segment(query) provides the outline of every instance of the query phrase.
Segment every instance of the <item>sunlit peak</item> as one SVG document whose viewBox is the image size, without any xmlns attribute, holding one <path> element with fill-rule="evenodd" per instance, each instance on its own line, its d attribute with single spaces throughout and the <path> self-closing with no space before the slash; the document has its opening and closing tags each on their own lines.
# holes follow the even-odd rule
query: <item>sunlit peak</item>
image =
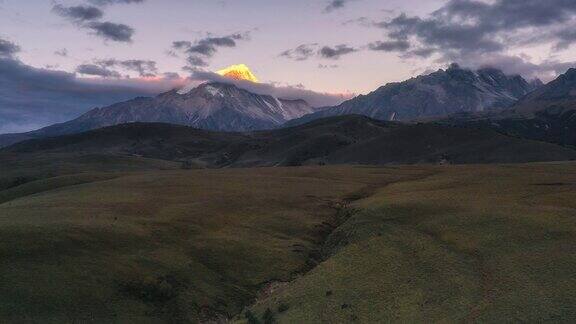
<svg viewBox="0 0 576 324">
<path fill-rule="evenodd" d="M 243 64 L 239 64 L 237 65 L 233 65 L 221 70 L 217 71 L 216 73 L 222 76 L 233 79 L 240 80 L 244 80 L 252 82 L 257 83 L 259 82 L 255 75 L 251 71 L 247 65 Z"/>
</svg>

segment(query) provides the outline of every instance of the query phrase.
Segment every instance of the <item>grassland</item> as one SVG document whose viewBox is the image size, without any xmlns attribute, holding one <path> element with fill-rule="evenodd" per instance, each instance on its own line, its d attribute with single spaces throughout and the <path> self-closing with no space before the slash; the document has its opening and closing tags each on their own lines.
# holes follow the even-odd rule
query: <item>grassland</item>
<svg viewBox="0 0 576 324">
<path fill-rule="evenodd" d="M 153 160 L 111 158 L 110 163 L 102 163 L 100 158 L 74 157 L 57 164 L 4 165 L 4 179 L 25 173 L 31 180 L 0 192 L 0 322 L 34 322 L 51 323 L 88 322 L 125 323 L 194 322 L 235 317 L 234 321 L 244 322 L 247 309 L 262 323 L 266 309 L 279 323 L 468 322 L 574 322 L 576 298 L 576 163 L 476 166 L 312 167 L 209 170 L 179 170 L 179 165 Z"/>
<path fill-rule="evenodd" d="M 1 192 L 3 190 L 14 188 L 24 184 L 40 180 L 54 178 L 69 175 L 82 175 L 99 173 L 130 172 L 157 170 L 168 170 L 181 168 L 182 164 L 175 162 L 165 160 L 153 159 L 124 155 L 100 154 L 96 153 L 90 154 L 66 153 L 55 154 L 45 153 L 37 153 L 15 154 L 4 152 L 0 152 L 0 201 L 2 201 Z"/>
<path fill-rule="evenodd" d="M 4 322 L 136 322 L 191 322 L 235 315 L 250 302 L 263 284 L 273 280 L 291 280 L 294 274 L 310 267 L 310 256 L 315 254 L 330 228 L 336 202 L 362 189 L 416 176 L 410 172 L 403 174 L 384 174 L 374 169 L 331 168 L 327 169 L 300 168 L 295 169 L 181 170 L 104 173 L 100 171 L 66 175 L 29 182 L 0 193 L 5 198 L 0 207 L 0 295 L 0 319 Z"/>
<path fill-rule="evenodd" d="M 250 310 L 258 319 L 269 308 L 280 323 L 296 323 L 477 322 L 492 323 L 515 322 L 556 322 L 573 323 L 576 319 L 576 164 L 534 164 L 530 165 L 513 165 L 433 168 L 434 174 L 421 179 L 398 182 L 380 189 L 373 196 L 355 203 L 356 213 L 331 235 L 325 246 L 326 260 L 309 273 L 289 284 L 279 285 L 273 293 L 264 296 Z"/>
</svg>

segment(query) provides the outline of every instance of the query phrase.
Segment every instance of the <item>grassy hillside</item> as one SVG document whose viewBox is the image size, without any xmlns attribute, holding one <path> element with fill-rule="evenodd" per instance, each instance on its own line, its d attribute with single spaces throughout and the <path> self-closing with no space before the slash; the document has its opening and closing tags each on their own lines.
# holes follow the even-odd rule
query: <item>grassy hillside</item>
<svg viewBox="0 0 576 324">
<path fill-rule="evenodd" d="M 116 178 L 122 176 L 128 172 L 140 172 L 144 171 L 181 169 L 183 164 L 175 162 L 123 155 L 103 154 L 78 154 L 74 153 L 42 154 L 29 153 L 23 154 L 0 153 L 0 204 L 14 199 L 70 186 Z"/>
<path fill-rule="evenodd" d="M 126 124 L 73 135 L 23 142 L 2 151 L 14 154 L 66 154 L 73 153 L 96 154 L 116 154 L 186 162 L 189 166 L 206 167 L 245 167 L 356 164 L 367 165 L 435 163 L 469 164 L 474 163 L 514 163 L 576 160 L 576 151 L 559 145 L 506 136 L 489 129 L 466 128 L 432 124 L 406 124 L 378 121 L 362 116 L 352 115 L 319 120 L 300 126 L 263 132 L 245 133 L 223 133 L 204 131 L 182 126 L 163 124 Z"/>
<path fill-rule="evenodd" d="M 277 284 L 273 292 L 263 296 L 251 310 L 255 317 L 261 319 L 268 308 L 280 323 L 491 322 L 558 322 L 573 323 L 576 319 L 576 253 L 576 199 L 576 164 L 541 164 L 540 165 L 452 167 L 435 169 L 435 174 L 421 179 L 399 182 L 380 189 L 372 196 L 357 203 L 354 215 L 331 235 L 325 247 L 326 260 L 308 274 L 289 284 Z"/>
<path fill-rule="evenodd" d="M 43 179 L 0 191 L 0 281 L 0 322 L 105 322 L 109 323 L 194 322 L 234 317 L 244 323 L 247 308 L 262 323 L 266 313 L 281 323 L 461 322 L 466 321 L 495 322 L 574 322 L 576 297 L 576 221 L 574 217 L 576 186 L 576 163 L 477 166 L 317 167 L 208 170 L 159 170 L 71 173 Z"/>
<path fill-rule="evenodd" d="M 297 169 L 272 169 L 161 171 L 118 174 L 86 173 L 46 179 L 22 185 L 22 187 L 43 185 L 43 190 L 10 197 L 0 204 L 0 279 L 0 322 L 34 321 L 59 323 L 66 322 L 188 322 L 234 315 L 250 302 L 263 284 L 272 280 L 290 280 L 294 273 L 309 268 L 311 259 L 332 226 L 335 203 L 364 188 L 419 176 L 421 171 L 397 174 L 369 168 L 359 169 L 342 168 L 320 169 L 301 168 Z M 73 177 L 84 181 L 62 181 Z"/>
</svg>

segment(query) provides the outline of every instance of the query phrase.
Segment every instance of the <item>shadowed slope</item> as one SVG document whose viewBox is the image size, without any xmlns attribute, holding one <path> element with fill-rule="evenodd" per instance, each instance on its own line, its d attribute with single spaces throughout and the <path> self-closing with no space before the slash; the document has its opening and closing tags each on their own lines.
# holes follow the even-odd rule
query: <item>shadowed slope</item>
<svg viewBox="0 0 576 324">
<path fill-rule="evenodd" d="M 21 153 L 34 153 L 105 152 L 113 154 L 135 155 L 151 158 L 185 161 L 190 164 L 211 167 L 238 166 L 290 166 L 314 164 L 391 164 L 420 163 L 503 163 L 569 160 L 576 158 L 576 151 L 555 145 L 505 136 L 491 130 L 424 124 L 409 125 L 378 121 L 362 116 L 342 116 L 315 121 L 305 125 L 272 131 L 248 133 L 220 133 L 164 124 L 127 124 L 80 134 L 25 142 L 6 148 L 4 152 Z"/>
</svg>

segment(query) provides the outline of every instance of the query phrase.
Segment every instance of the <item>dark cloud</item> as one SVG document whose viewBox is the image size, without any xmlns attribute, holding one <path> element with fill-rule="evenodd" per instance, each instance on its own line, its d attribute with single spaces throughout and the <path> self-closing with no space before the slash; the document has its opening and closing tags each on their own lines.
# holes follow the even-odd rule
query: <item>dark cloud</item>
<svg viewBox="0 0 576 324">
<path fill-rule="evenodd" d="M 98 8 L 90 6 L 76 6 L 66 7 L 57 3 L 52 9 L 55 13 L 61 16 L 72 20 L 78 22 L 83 22 L 87 21 L 98 20 L 102 18 L 104 14 L 103 11 Z"/>
<path fill-rule="evenodd" d="M 92 64 L 84 64 L 77 67 L 76 72 L 77 72 L 81 74 L 93 76 L 108 77 L 113 77 L 118 78 L 122 76 L 118 73 L 118 72 L 110 70 L 104 67 L 98 65 Z"/>
<path fill-rule="evenodd" d="M 407 51 L 410 47 L 411 46 L 409 42 L 404 40 L 398 40 L 396 41 L 379 41 L 369 44 L 369 49 L 376 51 L 392 52 L 396 51 L 403 52 Z"/>
<path fill-rule="evenodd" d="M 177 50 L 185 50 L 191 47 L 192 45 L 193 44 L 189 41 L 176 41 L 174 42 L 173 43 L 173 48 Z"/>
<path fill-rule="evenodd" d="M 89 0 L 87 1 L 95 5 L 102 6 L 118 4 L 135 4 L 142 3 L 146 0 Z"/>
<path fill-rule="evenodd" d="M 34 68 L 14 59 L 0 59 L 0 133 L 26 131 L 74 118 L 92 108 L 105 106 L 139 96 L 151 96 L 181 86 L 182 79 L 168 78 L 156 80 L 124 79 L 82 79 L 71 73 L 51 70 Z"/>
<path fill-rule="evenodd" d="M 134 34 L 134 29 L 124 24 L 120 24 L 109 22 L 93 22 L 85 26 L 95 32 L 96 35 L 101 37 L 107 40 L 118 42 L 132 42 L 132 37 Z"/>
<path fill-rule="evenodd" d="M 451 23 L 443 21 L 438 22 L 434 19 L 422 19 L 418 17 L 409 17 L 403 14 L 380 26 L 390 31 L 388 35 L 393 41 L 407 41 L 413 39 L 428 48 L 435 48 L 440 51 L 456 51 L 464 55 L 470 52 L 498 52 L 503 50 L 505 46 L 498 37 L 490 37 L 482 25 L 470 25 L 458 23 Z"/>
<path fill-rule="evenodd" d="M 324 47 L 320 49 L 319 53 L 321 57 L 331 59 L 338 59 L 342 56 L 348 54 L 353 53 L 357 51 L 358 50 L 347 45 L 341 44 L 343 45 L 338 45 L 334 47 L 324 46 Z"/>
<path fill-rule="evenodd" d="M 238 34 L 224 37 L 209 37 L 201 40 L 197 42 L 197 44 L 188 47 L 187 52 L 191 54 L 200 54 L 208 57 L 212 57 L 217 51 L 218 47 L 236 47 L 236 41 L 242 38 L 242 36 Z"/>
<path fill-rule="evenodd" d="M 119 62 L 123 67 L 128 70 L 137 72 L 142 77 L 153 77 L 157 75 L 158 71 L 155 61 L 147 60 L 127 60 Z"/>
<path fill-rule="evenodd" d="M 435 13 L 435 16 L 441 19 L 461 18 L 474 20 L 476 25 L 487 31 L 498 31 L 516 29 L 528 27 L 544 27 L 559 23 L 563 23 L 571 20 L 576 12 L 576 2 L 568 0 L 549 0 L 545 1 L 533 0 L 497 0 L 491 3 L 488 3 L 475 0 L 451 0 L 442 8 Z"/>
<path fill-rule="evenodd" d="M 174 80 L 181 79 L 181 77 L 178 73 L 174 72 L 164 72 L 162 74 L 164 78 L 170 80 Z"/>
<path fill-rule="evenodd" d="M 521 75 L 528 79 L 541 79 L 549 81 L 555 78 L 560 74 L 564 73 L 571 68 L 576 67 L 576 61 L 567 62 L 563 62 L 556 60 L 546 60 L 537 64 L 530 62 L 529 58 L 515 55 L 496 54 L 494 55 L 476 55 L 460 60 L 461 65 L 474 69 L 487 68 L 496 68 L 501 69 L 507 73 L 512 75 L 516 74 Z"/>
<path fill-rule="evenodd" d="M 106 78 L 119 78 L 123 76 L 115 70 L 120 69 L 131 72 L 137 72 L 140 77 L 155 77 L 158 73 L 157 63 L 155 61 L 134 59 L 130 60 L 106 59 L 101 60 L 96 60 L 90 64 L 83 64 L 77 67 L 76 72 L 86 75 L 98 76 Z"/>
<path fill-rule="evenodd" d="M 186 51 L 190 54 L 199 54 L 208 57 L 212 57 L 217 51 L 216 45 L 212 45 L 208 43 L 201 43 L 199 44 L 193 45 L 189 47 Z M 230 47 L 234 46 L 233 44 L 232 46 L 228 46 Z"/>
<path fill-rule="evenodd" d="M 344 8 L 348 3 L 352 1 L 353 0 L 331 0 L 327 5 L 323 11 L 327 13 Z"/>
<path fill-rule="evenodd" d="M 336 105 L 352 97 L 352 94 L 338 94 L 320 93 L 305 89 L 302 85 L 292 86 L 282 86 L 270 83 L 255 83 L 247 81 L 230 79 L 219 75 L 215 73 L 200 71 L 194 71 L 190 77 L 191 82 L 199 84 L 203 82 L 219 82 L 233 84 L 239 87 L 247 90 L 251 92 L 263 95 L 270 95 L 278 98 L 287 99 L 303 99 L 313 106 L 320 107 Z"/>
<path fill-rule="evenodd" d="M 421 47 L 422 48 L 417 48 L 412 50 L 406 51 L 408 52 L 403 53 L 402 57 L 405 58 L 429 58 L 435 53 L 435 49 L 431 48 Z"/>
<path fill-rule="evenodd" d="M 188 65 L 184 68 L 189 71 L 195 71 L 197 68 L 202 67 L 206 67 L 209 65 L 207 61 L 200 57 L 196 56 L 188 56 L 186 60 Z"/>
<path fill-rule="evenodd" d="M 529 45 L 549 45 L 551 49 L 560 50 L 567 48 L 576 42 L 576 0 L 496 0 L 492 1 L 468 0 L 449 0 L 438 10 L 426 17 L 412 16 L 401 14 L 385 21 L 371 24 L 385 30 L 388 38 L 387 40 L 370 44 L 368 48 L 375 49 L 384 44 L 383 49 L 388 50 L 395 41 L 402 47 L 392 47 L 395 51 L 402 52 L 402 57 L 429 57 L 435 54 L 439 62 L 457 61 L 478 65 L 493 61 L 497 57 L 501 62 L 505 58 L 517 62 L 519 57 L 507 56 L 508 52 Z M 543 72 L 534 65 L 529 71 L 524 69 L 532 64 L 526 64 L 523 69 L 526 73 Z M 548 66 L 548 72 L 552 72 L 552 66 Z M 522 62 L 528 62 L 522 58 Z"/>
<path fill-rule="evenodd" d="M 343 26 L 352 25 L 358 25 L 366 27 L 372 27 L 374 23 L 372 20 L 367 17 L 358 17 L 360 18 L 351 19 L 343 22 L 342 24 Z"/>
<path fill-rule="evenodd" d="M 313 57 L 320 57 L 320 58 L 337 60 L 342 56 L 348 54 L 359 51 L 357 49 L 344 44 L 338 45 L 333 47 L 329 46 L 324 46 L 320 48 L 318 43 L 312 43 L 310 44 L 304 44 L 300 45 L 296 48 L 287 50 L 279 54 L 279 56 L 291 59 L 297 61 L 302 61 L 307 60 Z"/>
<path fill-rule="evenodd" d="M 12 42 L 0 38 L 0 58 L 7 58 L 12 57 L 21 50 L 20 47 Z"/>
<path fill-rule="evenodd" d="M 71 20 L 80 28 L 91 30 L 96 35 L 106 40 L 118 42 L 132 42 L 132 37 L 135 32 L 133 28 L 124 24 L 103 21 L 98 21 L 104 16 L 104 12 L 100 8 L 89 6 L 76 6 L 68 7 L 58 4 L 53 7 L 52 11 L 58 15 Z M 105 1 L 106 4 L 119 3 L 119 1 Z"/>
<path fill-rule="evenodd" d="M 556 27 L 561 27 L 576 17 L 576 1 L 558 0 L 497 0 L 491 3 L 472 0 L 451 0 L 428 18 L 412 17 L 402 14 L 388 21 L 382 22 L 376 25 L 387 30 L 390 38 L 397 40 L 410 40 L 419 42 L 429 47 L 434 47 L 440 52 L 449 50 L 463 53 L 472 51 L 499 52 L 512 45 L 525 42 L 530 42 L 565 41 L 571 38 L 565 34 L 554 35 L 550 29 Z M 535 33 L 539 36 L 534 38 Z"/>
<path fill-rule="evenodd" d="M 63 57 L 68 57 L 68 50 L 65 48 L 61 48 L 63 49 L 56 50 L 54 53 L 55 55 Z"/>
<path fill-rule="evenodd" d="M 204 67 L 208 65 L 207 60 L 213 57 L 217 53 L 220 48 L 233 48 L 237 46 L 237 42 L 243 40 L 248 40 L 251 35 L 247 32 L 245 33 L 235 33 L 227 36 L 219 37 L 215 37 L 211 36 L 198 40 L 194 43 L 187 41 L 175 41 L 172 45 L 172 52 L 177 51 L 185 53 L 187 56 L 186 60 L 187 62 L 187 69 L 192 70 L 196 69 L 198 67 Z"/>
<path fill-rule="evenodd" d="M 298 61 L 303 61 L 308 59 L 312 57 L 316 54 L 318 45 L 316 42 L 311 44 L 304 44 L 300 45 L 293 49 L 287 50 L 281 53 L 279 56 L 284 57 Z"/>
<path fill-rule="evenodd" d="M 115 67 L 124 69 L 128 71 L 136 72 L 142 77 L 152 77 L 158 74 L 157 64 L 155 61 L 147 60 L 140 60 L 136 59 L 128 60 L 106 59 L 108 60 L 99 60 L 95 62 L 100 66 L 108 68 Z"/>
<path fill-rule="evenodd" d="M 568 48 L 574 43 L 576 42 L 576 29 L 574 28 L 567 28 L 557 33 L 559 40 L 555 47 L 556 50 L 564 50 Z"/>
</svg>

